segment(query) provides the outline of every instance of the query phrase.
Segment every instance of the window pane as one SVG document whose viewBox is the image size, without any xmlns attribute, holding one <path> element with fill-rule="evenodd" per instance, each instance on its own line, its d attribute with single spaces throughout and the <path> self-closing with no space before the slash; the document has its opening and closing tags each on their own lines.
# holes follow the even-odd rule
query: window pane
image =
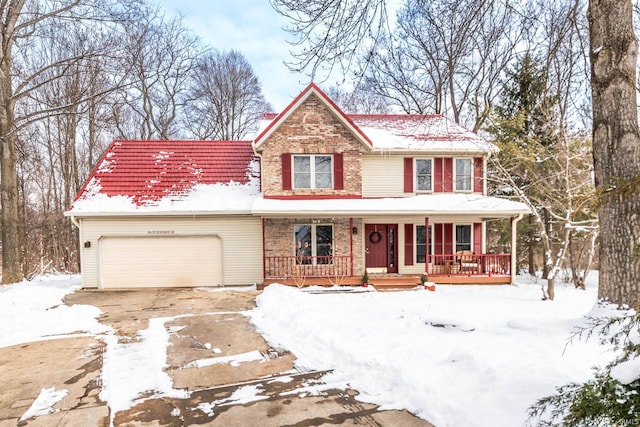
<svg viewBox="0 0 640 427">
<path fill-rule="evenodd" d="M 456 225 L 456 251 L 471 250 L 471 225 Z"/>
<path fill-rule="evenodd" d="M 431 174 L 431 160 L 429 159 L 417 159 L 416 162 L 416 173 L 419 175 Z"/>
<path fill-rule="evenodd" d="M 420 191 L 431 191 L 431 176 L 429 175 L 427 176 L 418 176 L 417 179 L 417 190 Z"/>
<path fill-rule="evenodd" d="M 293 158 L 294 162 L 293 166 L 294 172 L 294 188 L 311 188 L 311 161 L 310 156 L 294 156 Z"/>
<path fill-rule="evenodd" d="M 312 255 L 311 225 L 295 225 L 294 231 L 295 235 L 295 255 L 299 257 L 306 257 Z"/>
<path fill-rule="evenodd" d="M 431 191 L 432 189 L 431 179 L 432 171 L 432 163 L 431 159 L 416 159 L 415 163 L 416 167 L 416 191 Z"/>
<path fill-rule="evenodd" d="M 332 188 L 332 156 L 315 156 L 315 188 Z"/>
<path fill-rule="evenodd" d="M 426 231 L 426 227 L 422 225 L 418 225 L 416 228 L 416 263 L 422 263 L 426 262 L 426 255 L 431 253 L 431 226 L 429 226 L 429 236 L 427 241 Z"/>
<path fill-rule="evenodd" d="M 316 173 L 322 173 L 331 172 L 331 163 L 332 157 L 330 156 L 316 156 L 315 159 L 315 167 Z"/>
<path fill-rule="evenodd" d="M 456 190 L 466 191 L 471 190 L 472 174 L 472 164 L 470 159 L 456 159 Z"/>
<path fill-rule="evenodd" d="M 325 257 L 332 256 L 332 238 L 333 240 L 332 225 L 317 225 L 316 228 L 316 255 L 319 257 Z M 321 262 L 323 260 L 318 260 Z"/>
</svg>

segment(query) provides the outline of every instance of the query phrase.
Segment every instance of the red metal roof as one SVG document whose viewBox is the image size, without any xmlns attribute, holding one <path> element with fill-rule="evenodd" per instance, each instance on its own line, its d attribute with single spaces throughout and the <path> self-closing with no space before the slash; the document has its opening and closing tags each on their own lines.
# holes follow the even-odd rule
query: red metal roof
<svg viewBox="0 0 640 427">
<path fill-rule="evenodd" d="M 101 193 L 111 196 L 129 196 L 138 205 L 159 200 L 166 196 L 187 194 L 196 184 L 210 184 L 235 182 L 241 184 L 247 183 L 250 177 L 250 163 L 259 159 L 254 155 L 250 141 L 206 141 L 160 140 L 151 141 L 135 140 L 115 140 L 105 152 L 75 200 L 81 199 L 89 182 L 99 182 Z"/>
</svg>

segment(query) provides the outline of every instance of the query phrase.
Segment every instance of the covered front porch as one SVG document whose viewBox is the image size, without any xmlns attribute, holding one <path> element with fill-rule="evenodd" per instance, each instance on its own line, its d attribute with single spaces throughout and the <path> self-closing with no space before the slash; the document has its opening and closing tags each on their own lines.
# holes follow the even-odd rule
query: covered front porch
<svg viewBox="0 0 640 427">
<path fill-rule="evenodd" d="M 454 207 L 443 209 L 426 202 L 442 200 L 425 195 L 401 199 L 312 200 L 264 200 L 253 209 L 263 216 L 264 284 L 279 283 L 298 286 L 319 285 L 361 285 L 366 275 L 370 284 L 377 286 L 416 286 L 426 281 L 443 284 L 508 284 L 514 282 L 515 258 L 511 253 L 515 248 L 516 224 L 523 214 L 516 209 L 496 209 L 496 201 L 491 198 L 456 194 L 448 196 L 459 202 Z M 495 251 L 487 243 L 487 225 L 488 221 L 507 221 L 511 226 L 511 244 L 504 245 Z M 397 206 L 403 202 L 407 207 Z"/>
<path fill-rule="evenodd" d="M 381 272 L 379 268 L 372 268 L 367 272 L 368 284 L 384 288 L 412 288 L 422 284 L 424 280 L 438 284 L 511 284 L 511 254 L 447 254 L 445 255 L 431 255 L 424 275 Z M 318 285 L 323 286 L 362 286 L 362 275 L 354 275 L 352 256 L 348 256 L 322 257 L 309 257 L 281 256 L 265 257 L 265 285 L 276 283 L 300 286 Z"/>
</svg>

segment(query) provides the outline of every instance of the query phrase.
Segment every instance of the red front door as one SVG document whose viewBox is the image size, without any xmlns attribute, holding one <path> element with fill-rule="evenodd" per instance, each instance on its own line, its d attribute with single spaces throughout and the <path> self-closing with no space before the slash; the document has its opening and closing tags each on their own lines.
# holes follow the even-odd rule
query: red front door
<svg viewBox="0 0 640 427">
<path fill-rule="evenodd" d="M 386 268 L 388 273 L 398 273 L 397 260 L 397 242 L 398 228 L 397 224 L 365 224 L 365 236 L 366 268 Z"/>
</svg>

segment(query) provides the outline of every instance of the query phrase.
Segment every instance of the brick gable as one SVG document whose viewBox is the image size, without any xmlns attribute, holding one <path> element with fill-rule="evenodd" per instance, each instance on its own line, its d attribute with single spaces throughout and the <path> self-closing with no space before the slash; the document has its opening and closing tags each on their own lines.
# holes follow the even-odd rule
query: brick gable
<svg viewBox="0 0 640 427">
<path fill-rule="evenodd" d="M 362 193 L 362 172 L 361 168 L 363 145 L 316 94 L 312 94 L 293 111 L 269 136 L 261 145 L 262 188 L 265 197 L 318 196 L 347 197 L 360 197 Z M 342 153 L 342 189 L 339 184 L 339 172 L 334 173 L 334 189 L 292 189 L 287 183 L 287 177 L 283 177 L 283 155 L 304 154 L 335 154 Z M 334 160 L 334 166 L 340 164 Z"/>
</svg>

